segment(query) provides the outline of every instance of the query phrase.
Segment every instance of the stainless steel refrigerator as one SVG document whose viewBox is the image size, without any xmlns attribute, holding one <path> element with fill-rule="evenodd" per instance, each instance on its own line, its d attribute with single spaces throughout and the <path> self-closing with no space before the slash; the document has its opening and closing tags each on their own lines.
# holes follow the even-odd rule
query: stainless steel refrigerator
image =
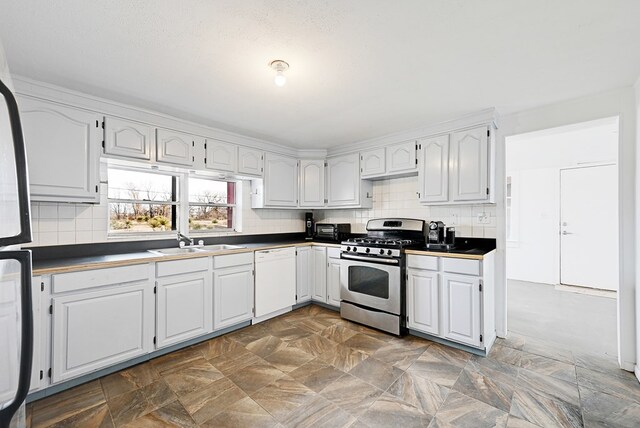
<svg viewBox="0 0 640 428">
<path fill-rule="evenodd" d="M 29 389 L 33 351 L 33 317 L 31 305 L 31 255 L 29 250 L 20 250 L 20 245 L 31 241 L 30 211 L 26 154 L 18 110 L 3 49 L 0 44 L 0 428 L 25 426 L 24 402 Z"/>
</svg>

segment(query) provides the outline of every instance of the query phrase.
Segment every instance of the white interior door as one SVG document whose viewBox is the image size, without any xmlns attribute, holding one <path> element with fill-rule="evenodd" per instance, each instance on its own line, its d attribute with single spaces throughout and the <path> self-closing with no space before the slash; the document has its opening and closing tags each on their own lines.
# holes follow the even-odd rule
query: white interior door
<svg viewBox="0 0 640 428">
<path fill-rule="evenodd" d="M 611 290 L 617 290 L 619 270 L 618 257 L 618 182 L 616 165 L 596 166 L 561 170 L 561 186 L 560 205 L 561 209 L 560 240 L 561 250 L 560 271 L 560 282 L 564 284 Z"/>
</svg>

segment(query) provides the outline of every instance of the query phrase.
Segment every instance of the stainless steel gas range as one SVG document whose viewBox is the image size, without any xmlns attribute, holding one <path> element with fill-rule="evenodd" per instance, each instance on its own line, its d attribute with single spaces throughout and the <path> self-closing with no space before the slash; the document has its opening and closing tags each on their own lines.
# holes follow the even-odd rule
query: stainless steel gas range
<svg viewBox="0 0 640 428">
<path fill-rule="evenodd" d="M 353 238 L 341 243 L 340 295 L 341 299 L 340 309 L 342 317 L 363 324 L 398 335 L 403 334 L 405 327 L 405 257 L 404 250 L 408 248 L 420 248 L 425 246 L 425 221 L 416 219 L 384 218 L 370 220 L 367 224 L 367 236 L 362 238 Z"/>
</svg>

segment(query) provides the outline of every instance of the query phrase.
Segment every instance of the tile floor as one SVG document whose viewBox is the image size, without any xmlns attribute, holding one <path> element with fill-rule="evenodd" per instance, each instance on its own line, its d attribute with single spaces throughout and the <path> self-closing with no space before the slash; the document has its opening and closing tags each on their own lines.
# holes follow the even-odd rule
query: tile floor
<svg viewBox="0 0 640 428">
<path fill-rule="evenodd" d="M 483 358 L 415 337 L 397 338 L 341 319 L 336 312 L 312 305 L 262 323 L 195 345 L 32 403 L 27 408 L 28 420 L 33 427 L 63 426 L 86 427 L 164 427 L 348 427 L 471 427 L 640 426 L 640 385 L 632 374 L 617 369 L 614 361 L 583 353 L 576 353 L 516 335 L 497 342 L 488 358 Z"/>
</svg>

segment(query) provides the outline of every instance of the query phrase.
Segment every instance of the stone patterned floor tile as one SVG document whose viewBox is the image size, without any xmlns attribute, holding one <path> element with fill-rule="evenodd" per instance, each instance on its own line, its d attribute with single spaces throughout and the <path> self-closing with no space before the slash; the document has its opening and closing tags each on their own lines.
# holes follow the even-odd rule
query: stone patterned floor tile
<svg viewBox="0 0 640 428">
<path fill-rule="evenodd" d="M 534 354 L 523 352 L 520 361 L 520 367 L 538 373 L 550 376 L 570 382 L 576 383 L 576 369 L 574 365 Z"/>
<path fill-rule="evenodd" d="M 245 348 L 255 354 L 263 358 L 279 350 L 287 347 L 286 342 L 272 335 L 269 335 L 254 341 L 246 345 L 245 344 Z"/>
<path fill-rule="evenodd" d="M 208 384 L 225 376 L 209 362 L 203 358 L 189 365 L 165 375 L 164 379 L 171 389 L 179 396 L 181 396 L 207 385 Z"/>
<path fill-rule="evenodd" d="M 389 342 L 398 337 L 389 333 L 383 332 L 379 330 L 360 324 L 350 322 L 346 321 L 348 322 L 347 326 L 353 330 L 385 342 Z"/>
<path fill-rule="evenodd" d="M 582 427 L 583 425 L 580 407 L 567 402 L 549 398 L 549 396 L 538 394 L 523 388 L 517 388 L 514 394 L 510 414 L 518 418 L 523 419 L 537 425 L 544 427 Z"/>
<path fill-rule="evenodd" d="M 50 426 L 54 428 L 70 427 L 79 428 L 111 428 L 115 426 L 112 420 L 108 405 L 104 403 L 90 408 L 74 415 L 62 421 L 56 423 Z M 34 428 L 39 425 L 33 424 Z"/>
<path fill-rule="evenodd" d="M 523 354 L 523 351 L 522 351 L 498 344 L 494 344 L 488 356 L 488 358 L 511 365 L 520 366 L 520 362 Z"/>
<path fill-rule="evenodd" d="M 493 427 L 503 427 L 507 425 L 508 413 L 502 411 L 487 404 L 455 391 L 451 391 L 445 401 L 436 414 L 432 422 L 431 427 L 472 427 L 476 428 Z"/>
<path fill-rule="evenodd" d="M 394 396 L 388 394 L 384 394 L 373 403 L 358 419 L 371 428 L 378 427 L 403 427 L 401 428 L 425 427 L 430 423 L 432 416 Z"/>
<path fill-rule="evenodd" d="M 471 356 L 465 352 L 453 349 L 449 350 L 445 350 L 441 345 L 432 345 L 406 370 L 409 372 L 426 378 L 443 386 L 452 387 L 455 383 L 458 377 L 467 363 Z"/>
<path fill-rule="evenodd" d="M 179 398 L 180 402 L 195 421 L 199 424 L 206 422 L 233 404 L 247 396 L 241 389 L 225 377 L 211 383 L 203 388 L 199 389 Z"/>
<path fill-rule="evenodd" d="M 319 334 L 328 327 L 334 325 L 331 319 L 319 317 L 314 317 L 312 318 L 308 318 L 295 323 L 295 326 L 303 329 L 315 334 Z"/>
<path fill-rule="evenodd" d="M 259 324 L 255 324 L 230 333 L 224 336 L 225 337 L 231 340 L 233 340 L 244 346 L 256 340 L 268 335 L 267 330 L 263 326 Z"/>
<path fill-rule="evenodd" d="M 382 390 L 349 374 L 346 374 L 328 386 L 320 392 L 321 395 L 348 412 L 357 417 L 363 413 L 383 392 Z"/>
<path fill-rule="evenodd" d="M 32 408 L 32 420 L 33 426 L 46 427 L 69 418 L 84 411 L 102 404 L 106 402 L 102 388 L 99 379 L 79 386 L 39 400 L 33 403 Z"/>
<path fill-rule="evenodd" d="M 363 333 L 358 333 L 350 338 L 343 342 L 343 345 L 347 346 L 370 355 L 374 353 L 385 346 L 386 346 L 386 342 L 377 338 L 371 336 Z"/>
<path fill-rule="evenodd" d="M 524 388 L 528 390 L 547 397 L 551 399 L 566 402 L 574 406 L 579 406 L 579 394 L 578 387 L 575 383 L 569 382 L 549 376 L 536 373 L 525 369 L 521 369 L 518 377 L 517 384 L 518 388 Z"/>
<path fill-rule="evenodd" d="M 316 358 L 288 374 L 290 376 L 303 384 L 315 392 L 319 392 L 331 383 L 344 375 L 345 373 L 326 362 L 318 358 Z"/>
<path fill-rule="evenodd" d="M 471 359 L 462 371 L 453 387 L 453 389 L 463 394 L 483 402 L 508 413 L 510 409 L 512 397 L 515 389 L 518 370 L 510 365 L 491 360 L 483 359 L 483 365 L 479 360 Z"/>
<path fill-rule="evenodd" d="M 252 394 L 251 398 L 256 402 L 278 421 L 282 422 L 288 417 L 291 412 L 315 396 L 316 393 L 301 383 L 291 378 L 283 377 Z"/>
<path fill-rule="evenodd" d="M 333 324 L 320 332 L 320 335 L 324 337 L 337 343 L 342 343 L 358 333 L 357 332 L 342 325 L 337 324 Z"/>
<path fill-rule="evenodd" d="M 272 365 L 265 362 L 249 365 L 242 370 L 234 373 L 228 376 L 229 379 L 246 393 L 250 394 L 258 390 L 284 376 L 285 374 Z"/>
<path fill-rule="evenodd" d="M 450 389 L 446 387 L 422 377 L 408 372 L 406 372 L 401 376 L 387 389 L 387 393 L 397 397 L 430 415 L 434 415 L 445 400 L 449 393 Z"/>
<path fill-rule="evenodd" d="M 269 428 L 277 426 L 276 420 L 263 408 L 249 397 L 245 397 L 226 408 L 211 419 L 200 425 L 201 427 L 222 428 L 237 428 L 241 427 L 262 428 Z"/>
<path fill-rule="evenodd" d="M 348 372 L 363 361 L 367 359 L 369 355 L 363 352 L 354 349 L 342 344 L 338 344 L 334 349 L 319 355 L 320 359 L 332 365 L 341 371 Z"/>
<path fill-rule="evenodd" d="M 313 334 L 307 330 L 292 325 L 291 327 L 282 330 L 271 332 L 273 336 L 277 337 L 286 342 L 294 341 L 302 339 L 308 337 Z"/>
<path fill-rule="evenodd" d="M 419 347 L 403 346 L 396 342 L 389 342 L 389 343 L 375 352 L 372 356 L 381 361 L 390 364 L 402 370 L 405 370 L 426 351 L 429 345 L 424 345 Z"/>
<path fill-rule="evenodd" d="M 539 428 L 540 426 L 532 423 L 528 421 L 518 418 L 512 415 L 509 415 L 506 427 L 509 428 Z"/>
<path fill-rule="evenodd" d="M 117 427 L 121 427 L 154 410 L 140 389 L 134 391 L 119 395 L 107 402 L 110 410 L 114 425 Z"/>
<path fill-rule="evenodd" d="M 194 362 L 203 358 L 202 354 L 198 350 L 191 348 L 186 348 L 153 359 L 149 362 L 157 372 L 161 375 L 177 370 Z"/>
<path fill-rule="evenodd" d="M 122 394 L 136 390 L 140 388 L 131 377 L 126 375 L 126 371 L 120 371 L 106 376 L 100 379 L 100 382 L 106 399 L 108 400 Z"/>
<path fill-rule="evenodd" d="M 636 427 L 640 426 L 640 404 L 634 401 L 623 399 L 586 388 L 580 387 L 582 410 L 585 426 L 589 426 Z"/>
<path fill-rule="evenodd" d="M 239 350 L 227 353 L 210 360 L 209 361 L 213 366 L 226 376 L 228 376 L 241 370 L 250 365 L 265 362 L 261 358 L 244 348 Z"/>
<path fill-rule="evenodd" d="M 640 384 L 636 378 L 631 376 L 626 378 L 615 376 L 609 376 L 603 373 L 587 369 L 580 367 L 576 367 L 578 383 L 581 387 L 585 387 L 597 391 L 612 395 L 622 399 L 632 400 L 640 404 Z"/>
<path fill-rule="evenodd" d="M 177 396 L 163 378 L 146 386 L 141 389 L 145 397 L 153 409 L 163 408 L 172 402 L 177 400 Z"/>
<path fill-rule="evenodd" d="M 528 338 L 522 350 L 526 352 L 557 360 L 569 364 L 574 364 L 574 359 L 573 354 L 570 350 L 564 349 L 554 344 L 551 344 L 535 339 Z"/>
<path fill-rule="evenodd" d="M 299 368 L 301 366 L 314 359 L 314 356 L 302 350 L 295 347 L 287 347 L 273 353 L 265 358 L 266 361 L 283 372 L 287 373 Z"/>
<path fill-rule="evenodd" d="M 497 338 L 495 344 L 508 347 L 514 349 L 519 350 L 523 350 L 526 342 L 526 337 L 522 335 L 515 333 L 509 333 L 507 338 Z"/>
<path fill-rule="evenodd" d="M 125 426 L 127 428 L 194 428 L 198 426 L 183 406 L 178 401 L 174 401 L 167 405 L 157 409 L 143 416 L 132 421 Z"/>
<path fill-rule="evenodd" d="M 356 422 L 356 418 L 330 401 L 319 395 L 318 394 L 292 412 L 282 424 L 284 426 L 288 428 L 344 428 L 349 427 Z"/>
<path fill-rule="evenodd" d="M 207 360 L 215 358 L 226 353 L 236 351 L 240 349 L 242 345 L 237 342 L 230 339 L 225 336 L 220 336 L 195 345 L 192 348 L 199 351 L 203 356 Z"/>
<path fill-rule="evenodd" d="M 297 348 L 315 357 L 327 352 L 333 351 L 337 348 L 338 344 L 330 340 L 316 334 L 312 334 L 312 335 L 290 342 L 289 346 Z"/>
<path fill-rule="evenodd" d="M 352 369 L 349 373 L 379 388 L 384 391 L 404 373 L 404 371 L 393 366 L 382 362 L 372 357 L 370 357 Z"/>
</svg>

